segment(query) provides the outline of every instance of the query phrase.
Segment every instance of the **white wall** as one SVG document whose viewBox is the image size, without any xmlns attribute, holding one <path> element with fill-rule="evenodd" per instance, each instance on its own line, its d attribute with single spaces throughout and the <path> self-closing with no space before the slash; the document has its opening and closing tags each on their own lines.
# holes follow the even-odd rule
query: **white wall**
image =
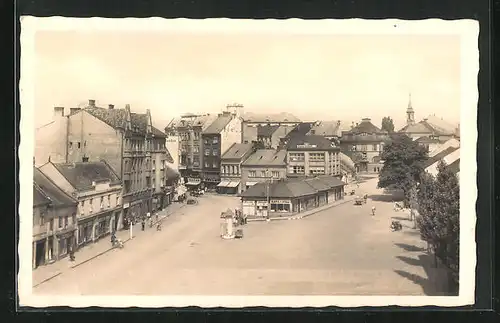
<svg viewBox="0 0 500 323">
<path fill-rule="evenodd" d="M 241 118 L 234 117 L 226 126 L 221 133 L 221 156 L 235 143 L 241 143 Z"/>
<path fill-rule="evenodd" d="M 179 137 L 177 136 L 173 136 L 169 135 L 166 139 L 166 147 L 167 149 L 170 153 L 174 161 L 174 163 L 170 164 L 171 163 L 167 163 L 168 166 L 176 170 L 178 170 L 179 166 L 179 157 L 180 159 L 179 150 Z"/>
</svg>

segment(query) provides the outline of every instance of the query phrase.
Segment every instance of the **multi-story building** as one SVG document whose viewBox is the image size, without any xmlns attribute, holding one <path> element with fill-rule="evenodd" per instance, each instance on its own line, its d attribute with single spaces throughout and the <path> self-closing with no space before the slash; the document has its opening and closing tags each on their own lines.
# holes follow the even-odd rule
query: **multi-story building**
<svg viewBox="0 0 500 323">
<path fill-rule="evenodd" d="M 236 194 L 244 190 L 241 186 L 241 181 L 242 171 L 241 164 L 248 156 L 254 152 L 255 145 L 251 143 L 233 143 L 221 158 L 221 163 L 220 172 L 221 180 L 217 187 L 218 192 L 224 194 Z"/>
<path fill-rule="evenodd" d="M 172 120 L 165 128 L 165 132 L 168 134 L 176 134 L 179 139 L 179 172 L 185 184 L 191 187 L 199 187 L 202 183 L 201 175 L 203 154 L 201 153 L 202 143 L 202 131 L 208 127 L 218 116 L 208 114 L 202 115 L 186 114 L 180 118 Z"/>
<path fill-rule="evenodd" d="M 384 143 L 388 138 L 388 133 L 385 131 L 372 124 L 370 118 L 363 118 L 360 123 L 354 126 L 350 131 L 343 131 L 340 144 L 342 152 L 352 159 L 355 163 L 357 172 L 379 172 L 383 165 L 381 162 L 380 155 L 383 150 Z"/>
<path fill-rule="evenodd" d="M 152 203 L 152 211 L 158 211 L 167 207 L 172 201 L 173 190 L 168 183 L 168 164 L 173 164 L 173 159 L 166 147 L 166 134 L 154 127 L 152 127 L 152 143 L 151 150 L 152 170 L 152 187 L 153 191 L 152 196 L 153 196 Z"/>
<path fill-rule="evenodd" d="M 202 132 L 202 149 L 203 155 L 202 180 L 206 188 L 213 189 L 220 183 L 221 178 L 220 174 L 221 160 L 221 156 L 226 152 L 229 147 L 235 143 L 239 143 L 241 139 L 241 119 L 236 114 L 229 111 L 226 111 L 221 114 Z"/>
<path fill-rule="evenodd" d="M 294 130 L 298 126 L 292 125 L 286 124 L 282 124 L 270 125 L 272 124 L 264 125 L 257 125 L 257 141 L 263 144 L 266 149 L 277 149 L 281 143 L 281 139 L 284 138 Z"/>
<path fill-rule="evenodd" d="M 287 154 L 286 150 L 264 149 L 256 149 L 241 164 L 241 182 L 239 188 L 241 192 L 260 182 L 273 181 L 286 178 L 286 158 Z"/>
<path fill-rule="evenodd" d="M 152 209 L 152 195 L 151 152 L 153 135 L 151 115 L 148 109 L 144 114 L 132 113 L 128 104 L 122 109 L 115 108 L 113 104 L 105 108 L 96 106 L 95 100 L 90 100 L 85 108 L 71 108 L 69 115 L 64 116 L 64 108 L 54 108 L 57 121 L 44 127 L 43 133 L 57 133 L 59 137 L 65 139 L 55 142 L 46 136 L 39 140 L 36 148 L 53 147 L 49 152 L 49 156 L 55 156 L 54 162 L 73 162 L 106 160 L 123 181 L 123 203 L 125 219 L 130 220 L 143 216 Z M 47 153 L 35 153 L 35 155 L 47 156 Z"/>
<path fill-rule="evenodd" d="M 67 255 L 72 247 L 74 248 L 76 228 L 77 200 L 66 193 L 61 189 L 38 169 L 34 167 L 33 186 L 33 253 L 32 257 L 33 261 L 33 269 L 41 265 L 55 261 Z"/>
<path fill-rule="evenodd" d="M 288 166 L 287 173 L 287 177 L 303 177 L 325 175 L 336 176 L 341 177 L 340 156 L 340 148 L 336 146 L 330 141 L 322 136 L 314 135 L 295 135 L 287 138 L 285 142 L 287 153 L 286 161 Z"/>
<path fill-rule="evenodd" d="M 168 126 L 164 129 L 169 131 L 165 132 L 166 138 L 165 142 L 166 146 L 166 147 L 172 158 L 172 162 L 169 166 L 169 167 L 178 172 L 179 170 L 179 166 L 180 154 L 179 156 L 180 143 L 178 134 L 175 128 L 169 128 Z M 170 123 L 175 122 L 175 119 L 172 119 Z"/>
<path fill-rule="evenodd" d="M 80 247 L 97 240 L 121 228 L 120 225 L 122 218 L 122 186 L 119 177 L 105 161 L 95 162 L 57 163 L 49 162 L 40 167 L 40 171 L 54 182 L 59 187 L 78 201 L 77 223 L 78 223 L 76 243 Z"/>
<path fill-rule="evenodd" d="M 250 143 L 254 141 L 258 141 L 260 137 L 262 142 L 270 142 L 269 146 L 273 146 L 273 133 L 274 135 L 275 144 L 277 144 L 276 139 L 277 138 L 283 137 L 297 127 L 302 122 L 298 118 L 289 113 L 284 112 L 284 113 L 265 115 L 259 115 L 251 113 L 247 113 L 242 116 L 242 137 L 241 142 L 246 143 Z M 265 128 L 259 130 L 260 126 Z"/>
</svg>

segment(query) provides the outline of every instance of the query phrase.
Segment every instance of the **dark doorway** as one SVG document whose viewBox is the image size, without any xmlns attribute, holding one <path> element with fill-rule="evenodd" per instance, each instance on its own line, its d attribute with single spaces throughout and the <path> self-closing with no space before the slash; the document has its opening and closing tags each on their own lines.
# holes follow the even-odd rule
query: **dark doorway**
<svg viewBox="0 0 500 323">
<path fill-rule="evenodd" d="M 45 260 L 45 241 L 41 240 L 43 241 L 37 241 L 36 243 L 35 262 L 35 268 L 38 268 L 39 266 L 44 264 Z"/>
</svg>

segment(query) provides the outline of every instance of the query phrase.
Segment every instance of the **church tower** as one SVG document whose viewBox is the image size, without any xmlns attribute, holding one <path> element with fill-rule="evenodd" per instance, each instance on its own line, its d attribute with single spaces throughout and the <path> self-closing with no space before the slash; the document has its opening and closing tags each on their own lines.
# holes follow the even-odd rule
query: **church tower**
<svg viewBox="0 0 500 323">
<path fill-rule="evenodd" d="M 415 123 L 414 112 L 411 101 L 411 94 L 410 92 L 409 97 L 408 107 L 406 111 L 407 119 L 407 125 L 411 125 Z"/>
</svg>

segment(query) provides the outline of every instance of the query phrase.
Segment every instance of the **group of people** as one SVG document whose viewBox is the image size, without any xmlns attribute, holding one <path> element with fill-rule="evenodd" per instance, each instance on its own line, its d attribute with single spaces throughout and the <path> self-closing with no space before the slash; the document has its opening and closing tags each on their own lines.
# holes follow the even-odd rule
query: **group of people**
<svg viewBox="0 0 500 323">
<path fill-rule="evenodd" d="M 146 216 L 147 217 L 143 217 L 141 223 L 141 230 L 144 231 L 145 231 L 146 223 L 147 220 L 149 223 L 149 227 L 152 228 L 154 224 L 153 218 L 152 218 L 150 213 L 148 212 Z M 161 222 L 159 219 L 159 214 L 155 212 L 156 226 L 157 231 L 161 231 Z"/>
</svg>

